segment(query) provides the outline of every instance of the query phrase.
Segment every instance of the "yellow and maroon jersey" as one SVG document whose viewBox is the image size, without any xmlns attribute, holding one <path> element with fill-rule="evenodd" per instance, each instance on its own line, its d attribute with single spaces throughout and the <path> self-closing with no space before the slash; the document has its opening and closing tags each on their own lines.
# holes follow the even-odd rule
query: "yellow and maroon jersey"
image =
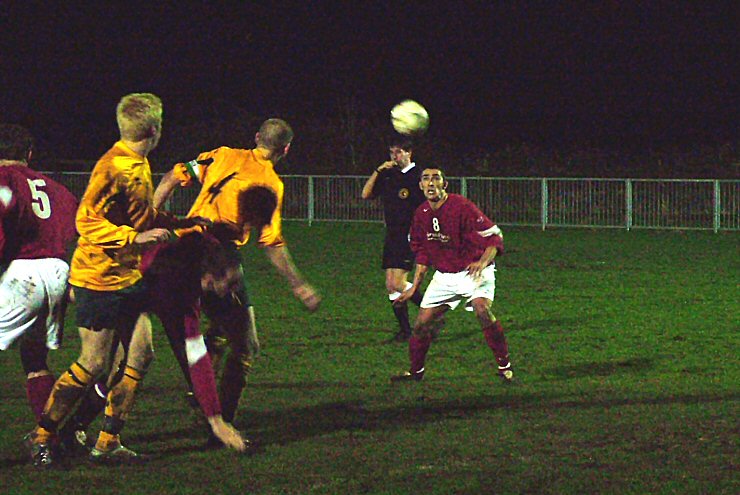
<svg viewBox="0 0 740 495">
<path fill-rule="evenodd" d="M 284 189 L 284 184 L 275 171 L 273 163 L 265 157 L 267 151 L 259 148 L 248 150 L 220 147 L 218 149 L 200 154 L 195 161 L 175 165 L 174 173 L 182 186 L 187 187 L 195 181 L 201 184 L 201 189 L 187 217 L 201 216 L 216 222 L 227 223 L 241 233 L 235 243 L 239 246 L 246 244 L 249 239 L 251 226 L 247 225 L 239 218 L 237 200 L 239 193 L 253 186 L 263 186 L 273 191 L 277 199 L 277 204 L 270 223 L 261 230 L 258 242 L 262 245 L 278 247 L 285 244 L 281 227 L 281 212 Z"/>
<path fill-rule="evenodd" d="M 140 248 L 132 242 L 138 233 L 155 227 L 160 214 L 153 207 L 153 188 L 150 165 L 146 157 L 141 156 L 119 141 L 97 162 L 92 172 L 88 186 L 81 200 L 76 217 L 76 226 L 80 235 L 77 246 L 72 258 L 69 280 L 72 285 L 100 291 L 109 291 L 123 289 L 136 283 L 142 276 L 138 268 L 140 257 Z"/>
</svg>

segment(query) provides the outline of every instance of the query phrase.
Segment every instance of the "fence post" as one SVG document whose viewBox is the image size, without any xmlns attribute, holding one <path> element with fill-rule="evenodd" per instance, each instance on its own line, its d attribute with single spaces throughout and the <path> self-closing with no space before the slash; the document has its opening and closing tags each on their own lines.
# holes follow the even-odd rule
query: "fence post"
<svg viewBox="0 0 740 495">
<path fill-rule="evenodd" d="M 467 198 L 467 179 L 466 177 L 462 177 L 461 180 L 461 194 L 462 196 Z"/>
<path fill-rule="evenodd" d="M 314 185 L 313 176 L 308 176 L 308 192 L 307 219 L 310 227 L 314 218 Z"/>
<path fill-rule="evenodd" d="M 626 229 L 630 231 L 633 223 L 633 204 L 632 183 L 631 179 L 625 179 L 625 199 Z"/>
<path fill-rule="evenodd" d="M 713 227 L 714 233 L 718 232 L 721 226 L 721 191 L 720 184 L 719 180 L 714 180 L 714 204 Z"/>
<path fill-rule="evenodd" d="M 548 222 L 548 211 L 549 207 L 548 196 L 548 191 L 547 178 L 541 178 L 541 214 L 542 230 L 544 231 Z"/>
</svg>

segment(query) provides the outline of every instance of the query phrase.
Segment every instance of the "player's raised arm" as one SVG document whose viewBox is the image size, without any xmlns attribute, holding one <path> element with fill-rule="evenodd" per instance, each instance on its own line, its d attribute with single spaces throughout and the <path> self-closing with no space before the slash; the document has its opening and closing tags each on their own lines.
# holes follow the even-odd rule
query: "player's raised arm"
<svg viewBox="0 0 740 495">
<path fill-rule="evenodd" d="M 155 190 L 153 197 L 153 204 L 154 208 L 158 209 L 162 208 L 165 203 L 171 196 L 180 181 L 176 177 L 174 171 L 170 170 L 165 174 Z"/>
<path fill-rule="evenodd" d="M 382 171 L 390 168 L 394 166 L 394 161 L 386 161 L 377 167 L 373 172 L 364 185 L 361 194 L 361 199 L 372 199 L 376 197 L 375 185 L 379 176 Z"/>
</svg>

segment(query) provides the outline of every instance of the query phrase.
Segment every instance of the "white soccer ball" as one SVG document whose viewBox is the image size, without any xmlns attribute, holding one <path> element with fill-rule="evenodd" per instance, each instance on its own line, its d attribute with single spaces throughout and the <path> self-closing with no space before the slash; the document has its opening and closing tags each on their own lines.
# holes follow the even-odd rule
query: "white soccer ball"
<svg viewBox="0 0 740 495">
<path fill-rule="evenodd" d="M 399 133 L 405 135 L 417 135 L 422 134 L 427 130 L 429 123 L 429 115 L 426 109 L 420 104 L 413 100 L 404 100 L 393 107 L 391 111 L 391 122 L 395 130 Z"/>
</svg>

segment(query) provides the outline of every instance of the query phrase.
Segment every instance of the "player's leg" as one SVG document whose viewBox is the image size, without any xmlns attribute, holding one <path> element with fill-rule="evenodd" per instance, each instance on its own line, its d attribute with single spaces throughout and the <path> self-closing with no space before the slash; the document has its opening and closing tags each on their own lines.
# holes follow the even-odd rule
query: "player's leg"
<svg viewBox="0 0 740 495">
<path fill-rule="evenodd" d="M 107 397 L 103 426 L 99 434 L 94 448 L 91 452 L 91 459 L 96 461 L 109 462 L 126 462 L 135 461 L 139 455 L 121 445 L 120 434 L 127 418 L 134 405 L 136 392 L 148 369 L 154 357 L 151 321 L 147 313 L 140 313 L 137 319 L 132 333 L 129 340 L 122 334 L 122 343 L 128 351 L 122 377 L 110 390 Z"/>
<path fill-rule="evenodd" d="M 392 377 L 391 381 L 421 380 L 423 376 L 426 356 L 431 344 L 444 322 L 444 316 L 448 310 L 454 310 L 464 298 L 456 284 L 457 280 L 465 274 L 452 274 L 444 273 L 437 271 L 434 275 L 424 295 L 409 343 L 410 370 L 400 375 Z"/>
<path fill-rule="evenodd" d="M 61 267 L 60 280 L 52 280 L 52 287 L 48 288 L 44 277 L 48 274 L 55 273 L 56 263 L 45 260 L 14 260 L 0 276 L 0 349 L 6 350 L 15 340 L 19 340 L 19 347 L 22 366 L 27 377 L 26 384 L 27 397 L 35 418 L 38 421 L 56 380 L 47 365 L 48 348 L 58 348 L 62 322 L 56 322 L 53 317 L 57 315 L 63 317 L 56 309 L 63 298 L 66 285 L 67 264 L 60 260 L 56 260 Z"/>
<path fill-rule="evenodd" d="M 246 286 L 242 286 L 236 293 L 220 298 L 216 294 L 209 292 L 204 293 L 202 298 L 203 310 L 212 322 L 208 332 L 214 331 L 215 335 L 209 333 L 206 339 L 209 351 L 223 349 L 223 344 L 228 341 L 229 351 L 224 360 L 220 383 L 219 392 L 223 417 L 226 422 L 233 423 L 241 395 L 246 385 L 246 381 L 254 360 L 260 352 L 256 326 L 255 314 L 247 293 Z"/>
<path fill-rule="evenodd" d="M 59 434 L 60 443 L 64 449 L 66 455 L 76 456 L 90 453 L 87 444 L 87 430 L 92 423 L 104 410 L 110 389 L 122 378 L 126 360 L 125 350 L 117 338 L 111 349 L 111 361 L 113 365 L 108 376 L 102 376 L 90 386 L 73 413 L 60 429 Z"/>
<path fill-rule="evenodd" d="M 495 317 L 491 311 L 491 300 L 481 297 L 470 300 L 470 303 L 473 308 L 480 324 L 486 341 L 489 347 L 493 351 L 498 367 L 498 374 L 504 379 L 508 381 L 513 379 L 513 372 L 509 356 L 508 346 L 502 325 Z"/>
<path fill-rule="evenodd" d="M 51 450 L 51 444 L 56 435 L 57 429 L 71 411 L 75 404 L 93 382 L 96 376 L 103 374 L 109 365 L 108 360 L 108 350 L 112 344 L 116 333 L 112 330 L 104 329 L 95 331 L 81 327 L 79 330 L 81 342 L 81 352 L 79 358 L 59 378 L 54 385 L 37 426 L 31 434 L 31 454 L 34 465 L 38 467 L 49 467 L 55 463 Z"/>
<path fill-rule="evenodd" d="M 242 317 L 238 320 L 231 320 L 225 328 L 228 332 L 229 346 L 230 350 L 225 360 L 220 387 L 220 398 L 222 406 L 224 420 L 230 423 L 234 423 L 239 401 L 244 389 L 254 361 L 259 353 L 259 342 L 257 338 L 256 322 L 254 308 L 250 305 L 241 309 Z"/>
<path fill-rule="evenodd" d="M 509 356 L 508 346 L 503 327 L 493 314 L 491 308 L 495 295 L 495 266 L 489 266 L 482 272 L 470 297 L 468 304 L 473 309 L 480 324 L 488 346 L 493 351 L 498 367 L 498 373 L 504 380 L 509 381 L 513 379 L 513 372 Z"/>
<path fill-rule="evenodd" d="M 27 377 L 26 386 L 27 398 L 37 423 L 40 419 L 45 405 L 50 395 L 56 379 L 50 370 L 47 363 L 48 349 L 45 342 L 40 342 L 38 339 L 26 338 L 21 339 L 19 347 L 22 366 Z"/>
<path fill-rule="evenodd" d="M 407 341 L 411 334 L 411 327 L 409 319 L 408 308 L 407 303 L 399 304 L 395 304 L 396 299 L 400 296 L 403 291 L 410 286 L 407 279 L 408 271 L 398 268 L 388 268 L 385 272 L 385 283 L 389 301 L 396 320 L 398 321 L 399 329 L 393 339 L 397 341 Z"/>
<path fill-rule="evenodd" d="M 207 420 L 211 433 L 220 444 L 239 451 L 245 450 L 249 442 L 243 438 L 237 430 L 223 419 L 221 406 L 217 391 L 215 376 L 210 355 L 209 354 L 203 336 L 200 331 L 199 310 L 193 307 L 193 311 L 184 314 L 182 319 L 177 323 L 182 329 L 177 332 L 168 332 L 182 334 L 190 379 L 194 396 Z"/>
<path fill-rule="evenodd" d="M 425 370 L 425 360 L 433 339 L 435 323 L 450 309 L 448 305 L 434 306 L 436 307 L 421 308 L 416 319 L 411 337 L 410 336 L 408 350 L 410 363 L 409 370 L 399 375 L 392 377 L 390 381 L 405 381 L 410 380 L 419 381 L 423 378 Z"/>
</svg>

